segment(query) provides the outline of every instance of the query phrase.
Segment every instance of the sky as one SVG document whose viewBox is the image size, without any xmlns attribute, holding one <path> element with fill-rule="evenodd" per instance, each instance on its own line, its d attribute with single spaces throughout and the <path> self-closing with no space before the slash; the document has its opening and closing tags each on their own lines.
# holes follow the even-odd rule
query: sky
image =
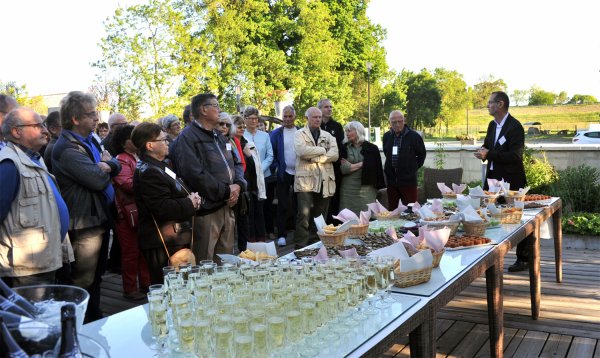
<svg viewBox="0 0 600 358">
<path fill-rule="evenodd" d="M 458 0 L 371 0 L 367 12 L 369 19 L 387 29 L 387 38 L 384 42 L 389 67 L 398 71 L 405 69 L 415 71 L 440 67 L 460 72 L 470 87 L 488 75 L 505 80 L 509 93 L 516 89 L 528 89 L 535 85 L 552 92 L 566 91 L 569 96 L 576 94 L 590 94 L 600 99 L 600 23 L 597 19 L 600 3 L 589 0 L 514 0 L 492 1 Z M 103 21 L 113 14 L 118 5 L 124 6 L 145 2 L 141 0 L 52 0 L 21 0 L 3 2 L 1 22 L 5 35 L 1 43 L 4 53 L 0 58 L 0 82 L 12 81 L 26 85 L 30 95 L 62 93 L 72 90 L 86 90 L 92 82 L 96 73 L 90 64 L 101 58 L 98 44 L 105 33 Z"/>
</svg>

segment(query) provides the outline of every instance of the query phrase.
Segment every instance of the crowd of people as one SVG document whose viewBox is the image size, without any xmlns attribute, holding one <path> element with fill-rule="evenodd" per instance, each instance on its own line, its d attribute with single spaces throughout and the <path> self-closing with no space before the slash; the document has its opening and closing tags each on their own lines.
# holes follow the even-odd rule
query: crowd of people
<svg viewBox="0 0 600 358">
<path fill-rule="evenodd" d="M 196 95 L 184 109 L 181 121 L 175 114 L 161 118 L 155 123 L 140 123 L 115 112 L 101 124 L 96 100 L 91 94 L 75 91 L 67 94 L 60 102 L 60 109 L 44 118 L 30 109 L 19 107 L 12 97 L 0 94 L 0 180 L 3 186 L 0 197 L 0 277 L 12 286 L 59 283 L 70 284 L 87 289 L 91 295 L 85 321 L 100 319 L 100 282 L 110 260 L 121 269 L 124 297 L 133 300 L 143 300 L 150 284 L 163 282 L 162 270 L 181 249 L 190 248 L 194 261 L 211 260 L 220 263 L 220 255 L 245 250 L 248 242 L 275 241 L 280 246 L 291 245 L 300 248 L 318 240 L 313 218 L 322 215 L 331 223 L 332 217 L 345 207 L 357 213 L 368 209 L 366 204 L 374 201 L 378 190 L 387 186 L 391 210 L 400 198 L 405 202 L 416 202 L 416 173 L 426 159 L 423 139 L 405 124 L 403 113 L 395 109 L 389 116 L 391 128 L 384 136 L 383 147 L 386 160 L 383 166 L 379 147 L 369 142 L 364 125 L 354 120 L 343 126 L 333 118 L 333 103 L 325 98 L 305 111 L 306 126 L 298 127 L 296 110 L 291 104 L 282 110 L 282 125 L 268 133 L 257 108 L 248 105 L 239 116 L 222 112 L 216 96 L 208 93 Z M 276 197 L 278 210 L 272 209 Z"/>
</svg>

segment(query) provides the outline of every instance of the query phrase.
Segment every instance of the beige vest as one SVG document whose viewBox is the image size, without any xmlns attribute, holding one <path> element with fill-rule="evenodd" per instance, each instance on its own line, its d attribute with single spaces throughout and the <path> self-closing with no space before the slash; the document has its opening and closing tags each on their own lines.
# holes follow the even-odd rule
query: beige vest
<svg viewBox="0 0 600 358">
<path fill-rule="evenodd" d="M 18 277 L 47 272 L 58 269 L 62 266 L 62 253 L 60 235 L 60 218 L 53 190 L 48 180 L 48 172 L 41 159 L 42 169 L 36 164 L 19 148 L 12 143 L 10 143 L 0 151 L 0 161 L 7 159 L 11 160 L 17 167 L 20 177 L 19 191 L 16 198 L 13 202 L 10 211 L 0 227 L 0 276 Z"/>
</svg>

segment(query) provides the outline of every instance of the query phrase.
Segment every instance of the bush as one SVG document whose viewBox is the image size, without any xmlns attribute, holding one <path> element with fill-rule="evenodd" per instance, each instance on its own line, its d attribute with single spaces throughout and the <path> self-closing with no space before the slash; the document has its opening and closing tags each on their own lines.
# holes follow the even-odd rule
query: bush
<svg viewBox="0 0 600 358">
<path fill-rule="evenodd" d="M 577 167 L 569 167 L 563 171 L 559 171 L 559 179 L 550 186 L 550 194 L 554 196 L 559 196 L 563 201 L 563 205 L 567 212 L 596 212 L 600 211 L 600 187 L 598 180 L 600 177 L 600 172 L 595 168 L 583 164 Z"/>
<path fill-rule="evenodd" d="M 586 235 L 600 235 L 600 213 L 580 213 L 574 213 L 563 217 L 562 220 L 563 229 L 563 233 L 570 233 Z"/>
<path fill-rule="evenodd" d="M 532 193 L 547 193 L 551 184 L 555 182 L 558 178 L 558 174 L 554 167 L 549 163 L 546 157 L 545 152 L 541 152 L 542 158 L 534 157 L 534 149 L 526 149 L 523 155 L 523 159 L 528 187 L 529 185 Z"/>
</svg>

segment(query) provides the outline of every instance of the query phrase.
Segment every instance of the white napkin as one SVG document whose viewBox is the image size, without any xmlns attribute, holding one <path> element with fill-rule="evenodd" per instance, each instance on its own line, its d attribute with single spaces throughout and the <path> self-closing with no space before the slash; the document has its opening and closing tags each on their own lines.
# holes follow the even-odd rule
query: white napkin
<svg viewBox="0 0 600 358">
<path fill-rule="evenodd" d="M 424 239 L 427 245 L 431 248 L 436 252 L 439 252 L 443 250 L 446 243 L 450 235 L 451 229 L 446 227 L 442 228 L 443 229 L 432 230 L 426 227 L 424 231 Z"/>
<path fill-rule="evenodd" d="M 400 241 L 389 246 L 376 250 L 375 250 L 368 254 L 368 256 L 391 256 L 400 260 L 410 258 L 404 246 Z"/>
<path fill-rule="evenodd" d="M 490 203 L 490 204 L 487 205 L 487 209 L 490 213 L 492 215 L 496 214 L 500 214 L 501 213 L 501 209 L 497 208 L 495 205 Z"/>
<path fill-rule="evenodd" d="M 267 254 L 268 255 L 276 257 L 278 256 L 275 244 L 273 241 L 265 243 L 266 242 L 248 242 L 247 245 L 247 249 L 248 249 L 255 252 L 262 252 Z"/>
<path fill-rule="evenodd" d="M 476 209 L 480 207 L 480 199 L 478 198 L 471 198 L 467 196 L 457 197 L 456 203 L 459 210 L 463 210 L 464 208 L 468 206 L 473 208 Z"/>
<path fill-rule="evenodd" d="M 359 217 L 360 215 L 360 221 L 359 219 L 360 224 L 368 224 L 370 220 L 371 216 L 371 211 L 369 210 L 365 211 L 361 211 Z"/>
<path fill-rule="evenodd" d="M 319 215 L 321 216 L 314 218 L 315 225 L 319 233 L 324 233 L 323 228 L 326 224 L 325 219 L 324 221 L 323 215 Z"/>
<path fill-rule="evenodd" d="M 407 231 L 400 240 L 401 242 L 405 242 L 409 244 L 415 248 L 420 244 L 423 239 L 421 235 L 417 236 L 414 235 L 411 231 Z"/>
<path fill-rule="evenodd" d="M 400 260 L 400 264 L 399 268 L 398 268 L 400 272 L 406 272 L 424 269 L 424 268 L 431 267 L 433 262 L 433 256 L 430 250 L 423 250 L 409 258 L 403 259 Z"/>
<path fill-rule="evenodd" d="M 465 208 L 460 210 L 460 214 L 463 216 L 463 220 L 469 222 L 482 222 L 483 220 L 475 210 L 475 209 L 470 206 L 470 205 Z"/>
<path fill-rule="evenodd" d="M 523 196 L 527 194 L 527 193 L 530 189 L 530 187 L 528 186 L 524 188 L 520 188 L 518 191 L 518 196 Z"/>
<path fill-rule="evenodd" d="M 437 186 L 440 191 L 442 194 L 446 194 L 453 193 L 453 190 L 447 186 L 446 187 L 445 183 L 437 183 Z"/>
<path fill-rule="evenodd" d="M 499 183 L 504 193 L 509 193 L 510 189 L 510 183 L 506 182 L 503 180 Z"/>
<path fill-rule="evenodd" d="M 359 257 L 355 247 L 351 247 L 353 248 L 346 250 L 338 251 L 341 257 L 346 258 L 355 257 Z"/>
<path fill-rule="evenodd" d="M 428 206 L 424 206 L 420 208 L 415 212 L 421 217 L 421 219 L 425 220 L 429 218 L 433 218 L 438 217 L 433 213 L 434 212 L 427 207 Z M 413 208 L 413 213 L 414 211 L 414 206 Z"/>
<path fill-rule="evenodd" d="M 356 225 L 360 222 L 356 219 L 352 219 L 354 220 L 350 220 L 343 223 L 336 229 L 335 233 L 339 233 L 344 232 L 349 230 L 352 225 Z"/>
<path fill-rule="evenodd" d="M 460 194 L 466 189 L 467 185 L 465 184 L 461 184 L 459 185 L 452 183 L 453 192 L 457 194 Z"/>
<path fill-rule="evenodd" d="M 326 261 L 328 258 L 327 250 L 325 246 L 321 246 L 321 247 L 318 252 L 317 255 L 314 256 L 314 260 Z"/>
<path fill-rule="evenodd" d="M 470 188 L 469 189 L 469 195 L 480 196 L 485 196 L 485 194 L 481 186 L 476 186 L 478 187 Z M 488 180 L 490 180 L 489 178 Z"/>
<path fill-rule="evenodd" d="M 439 199 L 433 199 L 431 207 L 431 211 L 434 213 L 438 213 L 443 214 L 443 208 L 442 201 Z"/>
<path fill-rule="evenodd" d="M 409 205 L 413 206 L 412 207 L 412 210 L 415 214 L 421 207 L 421 205 L 417 202 L 415 202 Z"/>
<path fill-rule="evenodd" d="M 385 233 L 390 236 L 390 237 L 396 241 L 398 241 L 397 233 L 394 227 L 393 226 L 389 226 L 388 229 L 385 230 Z"/>
<path fill-rule="evenodd" d="M 355 213 L 348 209 L 344 209 L 337 214 L 339 215 L 334 215 L 332 216 L 333 218 L 338 220 L 343 223 L 350 220 L 359 220 L 359 218 Z"/>
<path fill-rule="evenodd" d="M 524 209 L 525 202 L 523 201 L 515 200 L 514 203 L 514 207 L 518 209 Z"/>
</svg>

